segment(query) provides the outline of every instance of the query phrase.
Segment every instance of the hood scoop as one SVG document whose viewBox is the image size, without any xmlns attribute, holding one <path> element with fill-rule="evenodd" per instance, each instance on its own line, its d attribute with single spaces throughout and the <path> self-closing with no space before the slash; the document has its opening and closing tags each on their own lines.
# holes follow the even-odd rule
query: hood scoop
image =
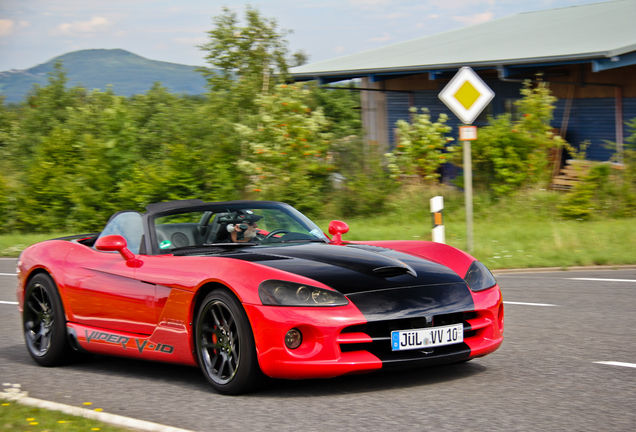
<svg viewBox="0 0 636 432">
<path fill-rule="evenodd" d="M 375 268 L 372 270 L 374 275 L 384 278 L 389 278 L 401 276 L 407 274 L 411 275 L 413 277 L 417 277 L 417 273 L 410 267 L 405 265 L 403 266 L 399 266 L 384 266 Z"/>
</svg>

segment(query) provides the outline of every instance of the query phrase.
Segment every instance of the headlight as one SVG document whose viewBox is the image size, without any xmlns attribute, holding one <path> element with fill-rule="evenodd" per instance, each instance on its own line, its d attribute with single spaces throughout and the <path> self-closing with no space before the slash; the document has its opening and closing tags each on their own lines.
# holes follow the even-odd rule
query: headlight
<svg viewBox="0 0 636 432">
<path fill-rule="evenodd" d="M 347 305 L 349 302 L 342 294 L 336 291 L 291 282 L 275 280 L 268 280 L 261 283 L 259 287 L 259 296 L 263 305 L 282 306 L 338 306 Z"/>
<path fill-rule="evenodd" d="M 474 261 L 469 268 L 464 278 L 465 281 L 473 292 L 483 291 L 494 286 L 497 282 L 495 278 L 485 265 L 478 261 Z"/>
</svg>

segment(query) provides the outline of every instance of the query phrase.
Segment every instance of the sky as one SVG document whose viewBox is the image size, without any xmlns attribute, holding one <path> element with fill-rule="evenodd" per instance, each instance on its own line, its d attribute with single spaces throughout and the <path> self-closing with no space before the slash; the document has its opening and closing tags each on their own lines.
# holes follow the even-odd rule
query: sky
<svg viewBox="0 0 636 432">
<path fill-rule="evenodd" d="M 62 54 L 83 49 L 120 48 L 150 59 L 199 66 L 206 65 L 203 52 L 198 46 L 208 41 L 207 32 L 213 29 L 213 18 L 222 14 L 224 6 L 236 12 L 242 21 L 247 4 L 257 9 L 262 16 L 277 21 L 279 31 L 292 31 L 286 37 L 291 52 L 304 51 L 309 57 L 309 63 L 317 62 L 497 19 L 519 13 L 602 2 L 607 0 L 254 0 L 250 1 L 228 0 L 0 0 L 0 71 L 27 69 L 46 62 Z"/>
</svg>

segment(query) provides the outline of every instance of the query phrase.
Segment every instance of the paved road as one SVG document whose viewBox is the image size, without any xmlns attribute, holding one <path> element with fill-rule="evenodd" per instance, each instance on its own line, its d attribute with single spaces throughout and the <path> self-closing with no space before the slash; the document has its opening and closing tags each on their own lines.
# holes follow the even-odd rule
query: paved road
<svg viewBox="0 0 636 432">
<path fill-rule="evenodd" d="M 230 397 L 215 394 L 195 368 L 104 357 L 98 357 L 88 363 L 58 368 L 42 368 L 33 364 L 24 347 L 15 302 L 15 260 L 0 260 L 0 383 L 18 383 L 33 397 L 76 406 L 89 402 L 107 412 L 202 432 L 237 430 L 266 431 L 357 431 L 361 430 L 430 431 L 468 430 L 475 431 L 636 431 L 636 367 L 636 342 L 636 270 L 579 271 L 498 275 L 506 303 L 505 340 L 501 349 L 489 356 L 463 364 L 421 370 L 309 381 L 274 381 L 266 390 L 248 396 Z"/>
</svg>

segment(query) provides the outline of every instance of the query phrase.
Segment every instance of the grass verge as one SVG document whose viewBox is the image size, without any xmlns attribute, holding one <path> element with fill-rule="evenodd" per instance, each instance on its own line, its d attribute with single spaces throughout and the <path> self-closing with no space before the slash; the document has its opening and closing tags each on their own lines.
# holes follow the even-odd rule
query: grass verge
<svg viewBox="0 0 636 432">
<path fill-rule="evenodd" d="M 66 235 L 66 234 L 50 234 L 8 234 L 0 235 L 0 257 L 17 257 L 21 251 L 30 245 L 39 242 Z"/>
<path fill-rule="evenodd" d="M 560 218 L 558 207 L 561 194 L 547 191 L 531 191 L 502 200 L 491 200 L 481 195 L 476 195 L 474 203 L 473 238 L 473 255 L 491 269 L 590 266 L 597 265 L 623 265 L 636 264 L 636 239 L 636 218 L 612 219 L 599 217 L 585 221 Z M 397 197 L 390 212 L 363 218 L 344 219 L 350 227 L 349 233 L 344 236 L 344 240 L 431 240 L 432 219 L 429 202 L 434 195 L 443 195 L 445 200 L 444 219 L 446 243 L 463 250 L 467 250 L 465 212 L 463 195 L 459 191 L 415 189 L 404 195 Z M 326 233 L 329 220 L 319 220 L 319 225 Z"/>
<path fill-rule="evenodd" d="M 108 432 L 129 432 L 133 429 L 112 426 L 95 420 L 74 416 L 68 415 L 61 412 L 48 410 L 26 406 L 13 401 L 4 400 L 0 399 L 0 432 L 81 432 L 93 431 Z"/>
<path fill-rule="evenodd" d="M 502 200 L 493 200 L 482 194 L 475 196 L 474 204 L 473 255 L 492 269 L 583 266 L 636 264 L 636 240 L 636 218 L 614 219 L 604 219 L 600 217 L 590 221 L 569 220 L 559 217 L 558 206 L 561 195 L 555 192 L 531 191 Z M 436 195 L 443 195 L 445 200 L 444 219 L 447 244 L 463 250 L 467 250 L 464 202 L 462 193 L 451 189 L 434 190 L 419 188 L 402 192 L 399 196 L 394 197 L 387 212 L 366 217 L 333 217 L 346 221 L 350 227 L 349 233 L 344 236 L 344 240 L 431 240 L 432 219 L 430 214 L 429 199 Z M 16 257 L 27 245 L 68 234 L 58 234 L 0 235 L 0 257 Z M 327 233 L 329 219 L 315 219 L 319 226 Z"/>
</svg>

